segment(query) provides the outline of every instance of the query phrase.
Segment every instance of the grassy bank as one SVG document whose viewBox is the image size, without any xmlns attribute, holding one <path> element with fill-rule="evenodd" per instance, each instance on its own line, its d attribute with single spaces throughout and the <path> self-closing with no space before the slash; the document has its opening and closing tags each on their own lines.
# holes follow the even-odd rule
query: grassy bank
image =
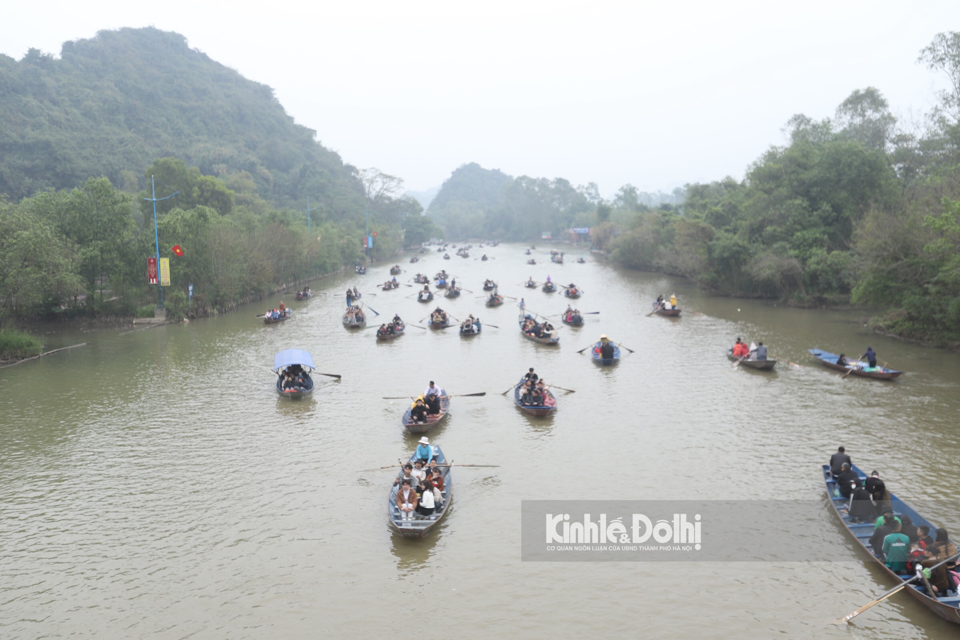
<svg viewBox="0 0 960 640">
<path fill-rule="evenodd" d="M 35 356 L 42 352 L 42 344 L 40 340 L 30 334 L 10 329 L 0 330 L 0 360 L 15 360 Z"/>
</svg>

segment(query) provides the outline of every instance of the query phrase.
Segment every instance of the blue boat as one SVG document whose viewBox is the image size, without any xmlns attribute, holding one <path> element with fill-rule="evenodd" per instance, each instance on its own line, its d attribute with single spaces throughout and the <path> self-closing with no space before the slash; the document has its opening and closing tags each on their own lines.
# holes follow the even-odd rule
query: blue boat
<svg viewBox="0 0 960 640">
<path fill-rule="evenodd" d="M 549 390 L 545 390 L 555 402 L 551 405 L 524 405 L 521 401 L 521 388 L 526 379 L 521 378 L 520 382 L 515 386 L 514 393 L 514 398 L 516 406 L 522 411 L 530 415 L 537 417 L 544 417 L 552 414 L 557 409 L 555 396 Z"/>
<path fill-rule="evenodd" d="M 392 486 L 388 499 L 387 512 L 388 520 L 392 528 L 403 536 L 419 538 L 423 537 L 446 515 L 452 501 L 453 484 L 452 479 L 452 463 L 448 465 L 444 454 L 438 445 L 432 445 L 444 482 L 444 488 L 442 492 L 443 500 L 431 516 L 423 516 L 414 512 L 410 519 L 406 520 L 402 518 L 402 514 L 397 504 L 397 497 L 400 485 Z M 408 462 L 412 465 L 416 458 L 415 452 Z M 403 474 L 402 469 L 397 478 L 401 478 Z"/>
<path fill-rule="evenodd" d="M 612 365 L 619 362 L 621 355 L 621 351 L 618 345 L 614 344 L 614 352 L 612 358 L 601 358 L 599 350 L 603 343 L 597 341 L 591 350 L 592 359 L 596 364 L 606 366 Z"/>
<path fill-rule="evenodd" d="M 314 383 L 308 372 L 315 369 L 311 354 L 307 351 L 296 349 L 289 349 L 276 353 L 273 370 L 278 376 L 276 383 L 276 390 L 281 396 L 291 399 L 301 399 L 313 395 Z M 304 386 L 294 390 L 286 390 L 282 389 L 283 378 L 280 371 L 292 366 L 298 366 L 303 369 Z"/>
<path fill-rule="evenodd" d="M 837 364 L 840 355 L 817 349 L 809 349 L 809 352 L 817 358 L 826 367 L 861 377 L 885 380 L 892 380 L 898 377 L 905 372 L 878 366 L 874 369 L 867 368 L 865 363 L 861 363 L 862 367 L 856 366 L 855 361 L 846 366 Z"/>
<path fill-rule="evenodd" d="M 859 545 L 880 567 L 892 579 L 900 582 L 913 578 L 913 575 L 899 575 L 885 565 L 872 551 L 869 541 L 875 530 L 875 522 L 861 523 L 854 523 L 848 514 L 850 499 L 840 496 L 837 482 L 833 479 L 829 465 L 823 465 L 822 470 L 827 492 L 834 511 L 850 535 Z M 908 586 L 904 590 L 910 593 L 925 606 L 942 618 L 956 624 L 960 624 L 960 597 L 933 597 L 927 594 L 928 584 L 925 580 Z M 891 492 L 891 504 L 895 515 L 909 515 L 914 525 L 927 525 L 932 532 L 936 530 L 936 526 L 918 513 Z M 863 482 L 867 476 L 854 465 L 853 469 Z"/>
</svg>

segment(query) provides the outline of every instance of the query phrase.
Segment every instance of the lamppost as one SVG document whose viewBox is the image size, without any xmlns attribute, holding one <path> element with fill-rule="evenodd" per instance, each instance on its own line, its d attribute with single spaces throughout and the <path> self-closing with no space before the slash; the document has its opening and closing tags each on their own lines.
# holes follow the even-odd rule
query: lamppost
<svg viewBox="0 0 960 640">
<path fill-rule="evenodd" d="M 153 209 L 155 232 L 156 256 L 158 271 L 160 263 L 156 205 L 157 202 L 169 199 L 181 193 L 177 191 L 170 195 L 163 198 L 157 199 L 155 195 L 155 187 L 154 176 L 151 175 L 152 198 L 144 198 L 144 200 L 153 202 Z M 161 280 L 158 272 L 157 276 L 158 298 L 158 309 L 164 309 L 162 289 Z"/>
<path fill-rule="evenodd" d="M 311 212 L 309 196 L 307 196 L 307 206 L 306 211 L 308 223 L 308 235 L 311 231 L 311 221 L 310 210 Z M 314 208 L 315 211 L 318 208 Z"/>
</svg>

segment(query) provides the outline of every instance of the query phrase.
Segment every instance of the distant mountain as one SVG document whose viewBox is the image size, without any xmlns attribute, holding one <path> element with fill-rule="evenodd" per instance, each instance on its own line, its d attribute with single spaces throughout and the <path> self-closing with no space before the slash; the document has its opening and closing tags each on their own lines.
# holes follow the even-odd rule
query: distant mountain
<svg viewBox="0 0 960 640">
<path fill-rule="evenodd" d="M 247 172 L 261 197 L 280 207 L 311 197 L 331 213 L 363 212 L 363 186 L 339 155 L 318 144 L 315 131 L 295 123 L 276 99 L 270 87 L 251 81 L 189 46 L 185 37 L 153 28 L 125 29 L 100 32 L 92 39 L 64 43 L 59 60 L 32 48 L 20 62 L 0 54 L 0 192 L 16 200 L 46 188 L 72 188 L 91 177 L 107 176 L 117 187 L 132 191 L 146 186 L 143 172 L 156 159 L 172 155 L 210 175 L 225 176 Z"/>
<path fill-rule="evenodd" d="M 439 185 L 424 191 L 418 191 L 408 190 L 402 195 L 406 197 L 411 197 L 418 201 L 425 211 L 429 206 L 441 188 Z"/>
</svg>

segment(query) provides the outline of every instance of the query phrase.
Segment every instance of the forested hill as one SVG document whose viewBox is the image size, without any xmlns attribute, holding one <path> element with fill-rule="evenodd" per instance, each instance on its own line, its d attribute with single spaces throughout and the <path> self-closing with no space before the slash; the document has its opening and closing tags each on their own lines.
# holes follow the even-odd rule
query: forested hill
<svg viewBox="0 0 960 640">
<path fill-rule="evenodd" d="M 106 176 L 118 187 L 131 192 L 145 187 L 143 172 L 157 157 L 178 157 L 207 175 L 234 176 L 245 170 L 253 179 L 259 196 L 280 207 L 322 193 L 329 211 L 363 210 L 363 188 L 350 166 L 317 142 L 314 131 L 294 123 L 267 86 L 249 80 L 189 46 L 184 36 L 151 28 L 99 32 L 95 38 L 64 43 L 59 60 L 32 48 L 20 62 L 0 54 L 0 192 L 17 201 L 45 188 L 73 188 L 91 177 Z"/>
</svg>

